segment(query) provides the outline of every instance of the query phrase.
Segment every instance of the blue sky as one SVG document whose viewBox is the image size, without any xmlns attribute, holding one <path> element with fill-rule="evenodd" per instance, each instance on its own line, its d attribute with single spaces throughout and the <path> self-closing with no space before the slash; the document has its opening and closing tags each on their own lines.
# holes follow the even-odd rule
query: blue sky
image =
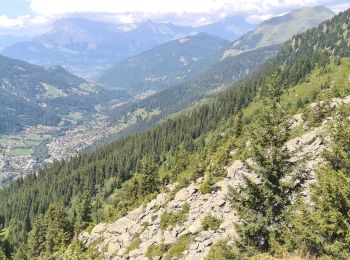
<svg viewBox="0 0 350 260">
<path fill-rule="evenodd" d="M 257 23 L 272 16 L 279 15 L 303 6 L 309 6 L 324 5 L 336 12 L 350 8 L 350 0 L 237 0 L 0 0 L 0 34 L 14 34 L 19 35 L 40 33 L 48 29 L 52 23 L 57 19 L 68 16 L 88 16 L 94 19 L 107 21 L 117 23 L 135 23 L 150 19 L 156 21 L 162 21 L 195 26 L 209 23 L 224 17 L 240 14 L 245 16 L 247 21 L 253 23 Z"/>
<path fill-rule="evenodd" d="M 10 18 L 15 18 L 19 16 L 27 15 L 31 15 L 33 14 L 32 10 L 30 6 L 30 2 L 29 1 L 17 0 L 0 0 L 1 10 L 0 8 L 1 12 L 0 15 L 5 15 L 9 17 Z"/>
</svg>

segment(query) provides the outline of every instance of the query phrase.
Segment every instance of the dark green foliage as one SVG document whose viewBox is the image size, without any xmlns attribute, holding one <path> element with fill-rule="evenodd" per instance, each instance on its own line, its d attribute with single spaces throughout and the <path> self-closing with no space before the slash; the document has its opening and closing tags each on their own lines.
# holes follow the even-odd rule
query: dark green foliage
<svg viewBox="0 0 350 260">
<path fill-rule="evenodd" d="M 235 117 L 233 125 L 234 129 L 234 134 L 236 138 L 240 136 L 242 134 L 243 124 L 242 120 L 243 116 L 243 113 L 241 112 L 239 112 Z"/>
<path fill-rule="evenodd" d="M 38 218 L 35 222 L 32 230 L 29 234 L 28 242 L 29 252 L 29 257 L 37 257 L 45 255 L 51 255 L 56 252 L 63 252 L 68 245 L 72 236 L 72 229 L 66 215 L 65 209 L 62 204 L 58 203 L 59 204 L 53 204 L 51 205 L 43 218 Z"/>
<path fill-rule="evenodd" d="M 44 254 L 48 255 L 52 255 L 54 252 L 58 252 L 64 250 L 70 241 L 72 234 L 72 229 L 66 215 L 65 210 L 62 204 L 58 204 L 54 205 L 51 205 L 45 215 L 42 219 L 37 219 L 32 230 L 29 234 L 28 243 L 28 247 L 30 248 L 29 255 L 31 257 L 35 257 L 40 256 Z"/>
<path fill-rule="evenodd" d="M 164 180 L 165 184 L 172 179 L 176 179 L 176 175 L 187 166 L 188 155 L 202 149 L 205 144 L 202 140 L 207 133 L 214 130 L 232 116 L 235 111 L 247 104 L 246 100 L 252 100 L 257 83 L 254 76 L 250 83 L 228 91 L 218 97 L 216 101 L 201 105 L 182 115 L 167 120 L 155 128 L 145 133 L 136 135 L 116 141 L 109 145 L 97 149 L 91 153 L 78 156 L 69 161 L 55 162 L 48 168 L 44 168 L 36 175 L 30 175 L 23 179 L 16 180 L 9 186 L 0 191 L 0 196 L 4 199 L 0 200 L 0 216 L 4 216 L 5 226 L 14 218 L 24 219 L 28 213 L 32 224 L 38 214 L 45 213 L 51 203 L 62 201 L 65 206 L 71 207 L 73 199 L 80 197 L 87 193 L 91 196 L 98 194 L 101 201 L 105 201 L 116 189 L 123 188 L 123 183 L 137 173 L 134 180 L 130 180 L 132 185 L 126 184 L 124 192 L 128 191 L 127 187 L 131 187 L 131 192 L 137 186 L 138 181 L 147 183 L 156 176 L 148 178 L 147 174 L 138 171 L 140 162 L 144 158 L 149 157 L 158 165 L 165 161 L 167 157 L 173 158 L 177 157 L 172 173 L 173 177 L 168 180 Z M 133 197 L 139 198 L 147 192 L 152 192 L 158 189 L 157 185 L 147 185 L 151 188 L 146 191 L 140 191 L 139 195 L 133 192 Z M 177 149 L 182 143 L 183 149 Z"/>
<path fill-rule="evenodd" d="M 304 107 L 304 103 L 303 99 L 299 98 L 298 97 L 297 104 L 298 109 L 299 108 L 303 108 Z"/>
<path fill-rule="evenodd" d="M 81 231 L 85 229 L 92 220 L 92 218 L 91 213 L 92 215 L 91 202 L 90 195 L 84 194 L 82 197 L 80 202 L 75 212 L 74 217 L 75 215 L 74 224 L 74 229 L 76 234 Z"/>
<path fill-rule="evenodd" d="M 321 166 L 317 172 L 317 182 L 311 187 L 311 208 L 304 204 L 303 213 L 298 217 L 297 229 L 299 233 L 300 247 L 303 245 L 305 251 L 317 256 L 326 256 L 332 259 L 349 259 L 350 255 L 350 141 L 350 123 L 348 118 L 349 114 L 343 109 L 337 117 L 331 131 L 331 142 L 330 149 L 324 153 L 325 165 Z"/>
<path fill-rule="evenodd" d="M 254 162 L 244 162 L 248 169 L 256 175 L 256 180 L 246 175 L 244 178 L 244 185 L 238 190 L 232 188 L 230 198 L 233 206 L 236 210 L 240 220 L 236 227 L 240 237 L 236 244 L 239 250 L 244 254 L 252 255 L 258 252 L 273 252 L 280 249 L 278 248 L 285 243 L 284 239 L 283 230 L 289 228 L 288 210 L 295 200 L 306 178 L 305 172 L 297 168 L 296 162 L 291 161 L 291 155 L 285 146 L 289 136 L 289 124 L 284 112 L 279 103 L 282 89 L 279 84 L 277 74 L 274 74 L 266 80 L 266 88 L 267 94 L 263 101 L 263 107 L 259 112 L 250 132 L 249 158 Z"/>
</svg>

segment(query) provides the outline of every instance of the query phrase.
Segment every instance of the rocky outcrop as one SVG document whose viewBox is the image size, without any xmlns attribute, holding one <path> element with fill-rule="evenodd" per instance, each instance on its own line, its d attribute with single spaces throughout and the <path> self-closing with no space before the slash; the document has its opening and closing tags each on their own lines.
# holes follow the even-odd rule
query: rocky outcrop
<svg viewBox="0 0 350 260">
<path fill-rule="evenodd" d="M 234 212 L 230 206 L 228 199 L 229 186 L 235 185 L 237 176 L 245 173 L 243 165 L 240 161 L 236 161 L 229 168 L 227 177 L 216 184 L 212 193 L 204 194 L 199 194 L 199 187 L 204 178 L 201 178 L 187 187 L 178 191 L 172 200 L 168 201 L 168 193 L 163 193 L 159 194 L 156 199 L 152 201 L 145 206 L 141 206 L 115 222 L 111 224 L 100 223 L 92 229 L 91 233 L 84 232 L 80 234 L 79 239 L 87 246 L 93 246 L 100 255 L 107 259 L 145 259 L 146 252 L 151 245 L 164 243 L 166 245 L 173 244 L 179 238 L 184 235 L 191 235 L 193 239 L 184 253 L 184 259 L 203 259 L 208 252 L 211 245 L 223 239 L 227 239 L 232 240 L 234 236 L 234 224 L 236 220 Z M 189 210 L 186 221 L 173 227 L 161 231 L 160 224 L 161 215 L 165 212 L 171 212 L 179 210 L 185 204 L 189 205 Z M 209 215 L 223 221 L 217 230 L 203 230 L 202 223 L 203 218 Z M 135 236 L 140 238 L 141 242 L 137 248 L 127 253 L 127 247 Z"/>
<path fill-rule="evenodd" d="M 226 239 L 229 243 L 233 241 L 235 236 L 235 226 L 236 218 L 234 210 L 230 206 L 228 195 L 230 186 L 235 187 L 243 183 L 241 177 L 246 174 L 254 178 L 253 174 L 248 172 L 241 161 L 237 160 L 227 167 L 227 176 L 217 183 L 211 193 L 201 194 L 198 189 L 203 181 L 203 177 L 192 183 L 187 187 L 176 192 L 174 197 L 170 198 L 169 193 L 161 193 L 153 200 L 147 204 L 131 211 L 124 217 L 111 224 L 101 223 L 94 227 L 90 233 L 84 232 L 80 234 L 79 239 L 88 247 L 92 247 L 100 254 L 103 259 L 147 259 L 146 254 L 149 247 L 158 244 L 171 245 L 184 235 L 190 235 L 191 239 L 187 249 L 183 253 L 183 259 L 191 260 L 204 259 L 211 246 L 221 240 Z M 321 126 L 305 133 L 301 136 L 290 140 L 287 144 L 288 149 L 295 152 L 295 159 L 306 159 L 305 167 L 311 169 L 321 162 L 320 153 L 326 146 L 321 134 L 323 130 L 330 120 L 326 120 Z M 160 224 L 162 215 L 166 212 L 178 212 L 185 204 L 189 206 L 189 210 L 186 216 L 186 220 L 173 226 L 162 230 Z M 202 219 L 209 215 L 221 220 L 221 224 L 217 230 L 203 230 Z M 127 249 L 134 238 L 138 239 L 137 248 L 131 250 Z M 293 119 L 295 126 L 303 124 L 301 116 L 297 116 Z M 168 186 L 168 191 L 174 191 L 175 185 Z"/>
</svg>

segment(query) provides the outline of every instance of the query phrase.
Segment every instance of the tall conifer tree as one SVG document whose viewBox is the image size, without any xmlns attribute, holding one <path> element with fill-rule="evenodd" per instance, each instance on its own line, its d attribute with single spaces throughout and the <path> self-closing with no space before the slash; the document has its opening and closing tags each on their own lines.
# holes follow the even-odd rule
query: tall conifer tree
<svg viewBox="0 0 350 260">
<path fill-rule="evenodd" d="M 288 211 L 290 207 L 294 202 L 306 178 L 305 172 L 297 168 L 297 162 L 290 159 L 292 155 L 285 145 L 289 137 L 290 127 L 283 109 L 280 104 L 280 98 L 282 91 L 279 82 L 277 73 L 273 73 L 265 82 L 264 89 L 263 107 L 259 112 L 255 121 L 249 132 L 249 158 L 245 162 L 246 167 L 256 178 L 244 176 L 244 184 L 238 189 L 231 189 L 231 201 L 233 206 L 237 213 L 240 220 L 236 227 L 239 237 L 237 242 L 237 246 L 241 253 L 252 254 L 259 252 L 273 252 L 284 243 L 283 234 L 283 230 L 288 227 L 289 222 L 288 215 Z"/>
<path fill-rule="evenodd" d="M 317 256 L 327 256 L 333 259 L 350 259 L 350 127 L 349 114 L 345 109 L 341 109 L 331 129 L 331 136 L 330 149 L 324 152 L 323 156 L 325 160 L 325 164 L 319 168 L 316 174 L 316 182 L 311 188 L 311 207 L 305 207 L 303 213 L 298 220 L 299 223 L 298 230 L 301 235 L 301 242 L 306 243 L 306 251 Z"/>
</svg>

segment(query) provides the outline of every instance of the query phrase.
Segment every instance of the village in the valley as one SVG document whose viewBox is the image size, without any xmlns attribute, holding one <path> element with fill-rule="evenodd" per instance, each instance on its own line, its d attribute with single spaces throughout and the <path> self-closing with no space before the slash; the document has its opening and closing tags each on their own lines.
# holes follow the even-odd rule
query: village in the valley
<svg viewBox="0 0 350 260">
<path fill-rule="evenodd" d="M 126 126 L 121 123 L 115 126 L 109 126 L 106 116 L 99 116 L 93 120 L 81 123 L 67 129 L 63 127 L 53 127 L 40 125 L 32 127 L 28 127 L 21 132 L 14 135 L 4 135 L 0 136 L 0 186 L 5 183 L 15 178 L 26 175 L 33 172 L 42 165 L 51 163 L 55 160 L 67 159 L 78 154 L 88 147 L 92 145 L 96 142 L 118 132 Z"/>
</svg>

